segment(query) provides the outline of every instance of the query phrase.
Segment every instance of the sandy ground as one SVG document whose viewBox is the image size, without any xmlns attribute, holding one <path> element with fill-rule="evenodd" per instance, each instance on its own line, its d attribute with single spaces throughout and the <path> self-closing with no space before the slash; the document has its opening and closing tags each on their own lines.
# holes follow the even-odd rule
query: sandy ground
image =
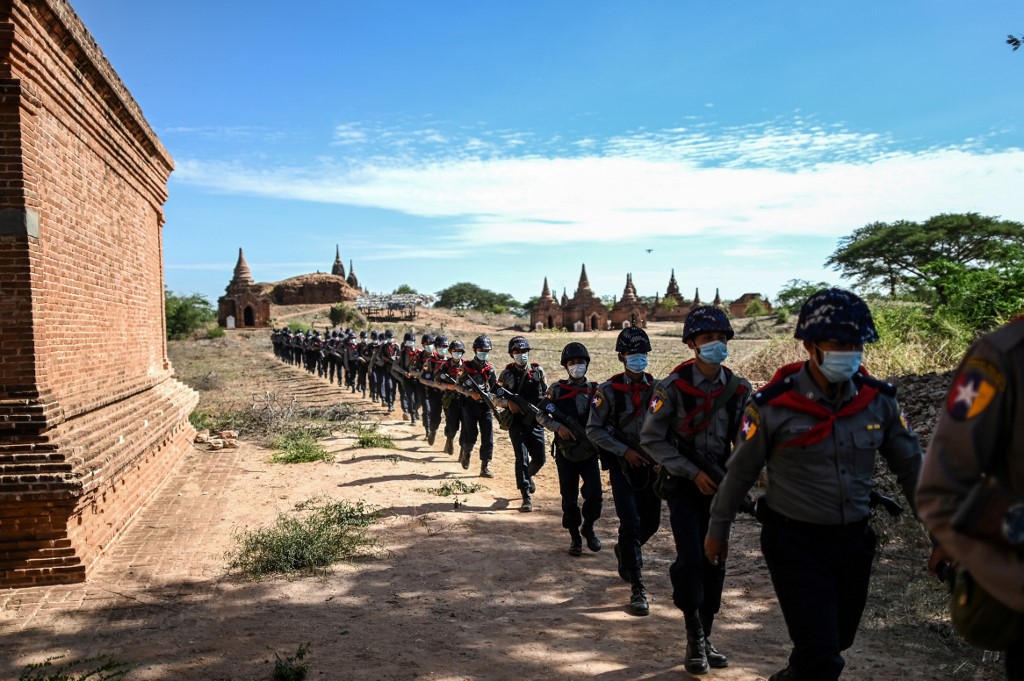
<svg viewBox="0 0 1024 681">
<path fill-rule="evenodd" d="M 284 655 L 309 642 L 311 679 L 683 679 L 684 634 L 681 614 L 672 606 L 668 570 L 674 555 L 667 514 L 644 554 L 652 605 L 649 617 L 633 617 L 626 611 L 630 587 L 617 578 L 612 550 L 617 524 L 606 480 L 604 514 L 597 528 L 606 549 L 576 558 L 567 555 L 553 463 L 540 472 L 533 514 L 519 513 L 509 442 L 496 430 L 495 480 L 477 479 L 478 461 L 467 472 L 441 450 L 442 438 L 431 448 L 421 430 L 296 368 L 283 366 L 266 353 L 255 360 L 272 367 L 268 381 L 252 387 L 297 395 L 306 403 L 353 403 L 364 422 L 380 422 L 398 450 L 359 449 L 350 433 L 338 432 L 325 443 L 336 455 L 332 462 L 292 465 L 270 464 L 268 451 L 245 441 L 238 450 L 191 451 L 82 585 L 0 592 L 1 678 L 15 678 L 23 665 L 61 654 L 72 660 L 103 653 L 137 664 L 129 679 L 269 679 L 275 652 Z M 226 572 L 224 556 L 237 530 L 270 524 L 277 514 L 317 495 L 365 502 L 382 510 L 383 520 L 371 528 L 378 547 L 353 562 L 337 565 L 327 576 L 244 582 Z M 746 516 L 735 524 L 724 603 L 713 637 L 718 648 L 730 656 L 729 669 L 711 671 L 705 678 L 735 681 L 763 679 L 785 665 L 790 645 L 757 544 L 758 525 Z M 874 628 L 868 616 L 847 661 L 846 679 L 952 679 L 939 644 L 912 632 Z M 456 504 L 429 491 L 445 480 L 460 479 L 485 485 Z"/>
</svg>

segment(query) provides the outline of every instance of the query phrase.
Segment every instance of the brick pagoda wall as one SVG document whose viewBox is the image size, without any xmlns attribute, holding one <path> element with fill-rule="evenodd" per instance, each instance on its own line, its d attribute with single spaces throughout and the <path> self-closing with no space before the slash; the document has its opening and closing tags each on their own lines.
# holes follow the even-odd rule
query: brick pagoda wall
<svg viewBox="0 0 1024 681">
<path fill-rule="evenodd" d="M 198 400 L 195 393 L 173 379 L 166 353 L 161 234 L 171 159 L 144 119 L 140 110 L 68 3 L 63 0 L 11 0 L 0 4 L 0 552 L 0 587 L 79 581 L 189 447 L 193 432 L 186 418 Z"/>
</svg>

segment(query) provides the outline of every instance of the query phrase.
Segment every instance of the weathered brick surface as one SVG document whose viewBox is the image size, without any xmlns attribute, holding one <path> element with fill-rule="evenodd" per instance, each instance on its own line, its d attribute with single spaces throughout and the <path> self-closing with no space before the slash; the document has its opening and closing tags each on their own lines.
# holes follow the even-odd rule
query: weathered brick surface
<svg viewBox="0 0 1024 681">
<path fill-rule="evenodd" d="M 0 4 L 0 320 L 0 578 L 0 587 L 78 581 L 189 446 L 192 430 L 186 418 L 196 401 L 196 395 L 173 379 L 165 345 L 162 251 L 163 207 L 172 161 L 144 119 L 140 110 L 66 0 L 17 0 Z"/>
</svg>

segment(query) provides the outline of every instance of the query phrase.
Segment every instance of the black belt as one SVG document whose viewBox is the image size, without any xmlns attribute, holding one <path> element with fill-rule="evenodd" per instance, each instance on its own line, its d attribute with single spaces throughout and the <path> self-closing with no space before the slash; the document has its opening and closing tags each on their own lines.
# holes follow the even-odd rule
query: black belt
<svg viewBox="0 0 1024 681">
<path fill-rule="evenodd" d="M 819 524 L 796 520 L 775 511 L 769 507 L 765 496 L 761 496 L 758 500 L 756 506 L 756 518 L 764 524 L 774 523 L 787 526 L 809 535 L 824 539 L 844 539 L 862 535 L 867 527 L 868 523 L 868 518 L 846 524 L 830 525 Z"/>
</svg>

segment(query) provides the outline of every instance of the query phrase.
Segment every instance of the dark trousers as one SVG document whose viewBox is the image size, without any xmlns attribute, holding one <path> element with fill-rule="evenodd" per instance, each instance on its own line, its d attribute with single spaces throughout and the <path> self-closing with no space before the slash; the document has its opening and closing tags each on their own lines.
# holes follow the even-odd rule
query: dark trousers
<svg viewBox="0 0 1024 681">
<path fill-rule="evenodd" d="M 707 560 L 704 551 L 704 543 L 710 519 L 710 506 L 713 496 L 703 494 L 692 481 L 683 478 L 679 483 L 679 489 L 668 497 L 670 519 L 676 551 L 676 559 L 670 567 L 670 576 L 673 587 L 673 603 L 685 613 L 699 612 L 703 615 L 714 615 L 720 610 L 726 567 L 724 561 L 716 566 Z M 703 621 L 711 621 L 706 616 Z"/>
<path fill-rule="evenodd" d="M 425 394 L 424 405 L 424 427 L 429 427 L 431 431 L 436 431 L 440 427 L 442 411 L 442 395 L 441 391 L 430 387 L 424 387 Z"/>
<path fill-rule="evenodd" d="M 452 393 L 447 406 L 443 408 L 445 420 L 444 434 L 446 438 L 455 438 L 456 435 L 460 435 L 459 442 L 461 446 L 462 440 L 460 430 L 462 419 L 462 396 Z"/>
<path fill-rule="evenodd" d="M 518 419 L 514 420 L 508 432 L 515 456 L 515 473 L 517 488 L 521 491 L 529 489 L 530 478 L 542 468 L 546 461 L 544 429 L 535 423 L 531 417 L 532 426 L 524 426 Z"/>
<path fill-rule="evenodd" d="M 1007 681 L 1024 681 L 1024 640 L 1020 640 L 1003 653 L 1005 657 L 1006 669 L 1006 677 Z"/>
<path fill-rule="evenodd" d="M 623 564 L 631 574 L 639 571 L 643 568 L 642 546 L 656 533 L 660 526 L 662 501 L 653 490 L 655 475 L 649 466 L 632 470 L 632 481 L 623 470 L 618 457 L 612 457 L 609 469 L 610 484 L 616 513 L 619 520 L 618 545 Z"/>
<path fill-rule="evenodd" d="M 372 366 L 369 370 L 369 385 L 372 400 L 380 400 L 381 396 L 381 383 L 382 377 L 380 368 L 376 366 Z"/>
<path fill-rule="evenodd" d="M 877 536 L 865 522 L 839 527 L 814 526 L 785 520 L 770 512 L 762 519 L 761 548 L 794 646 L 789 659 L 791 678 L 795 680 L 832 681 L 838 679 L 845 664 L 841 652 L 852 645 L 865 606 Z"/>
<path fill-rule="evenodd" d="M 493 456 L 493 414 L 482 402 L 468 398 L 463 400 L 462 415 L 462 437 L 460 441 L 461 446 L 471 449 L 475 446 L 479 431 L 480 443 L 479 457 L 482 462 L 489 462 Z"/>
<path fill-rule="evenodd" d="M 357 371 L 356 364 L 357 360 L 348 360 L 344 367 L 344 386 L 350 388 L 355 388 L 355 379 Z M 339 385 L 341 380 L 339 376 Z"/>
<path fill-rule="evenodd" d="M 555 461 L 558 474 L 562 508 L 562 526 L 572 532 L 578 531 L 582 523 L 590 527 L 600 518 L 602 505 L 602 493 L 600 469 L 598 457 L 594 455 L 583 461 L 577 462 L 569 461 L 560 452 L 556 452 Z M 583 498 L 582 513 L 577 501 L 581 494 Z"/>
<path fill-rule="evenodd" d="M 367 365 L 360 363 L 357 370 L 356 389 L 364 393 L 364 399 L 367 389 L 367 377 L 368 369 Z"/>
</svg>

